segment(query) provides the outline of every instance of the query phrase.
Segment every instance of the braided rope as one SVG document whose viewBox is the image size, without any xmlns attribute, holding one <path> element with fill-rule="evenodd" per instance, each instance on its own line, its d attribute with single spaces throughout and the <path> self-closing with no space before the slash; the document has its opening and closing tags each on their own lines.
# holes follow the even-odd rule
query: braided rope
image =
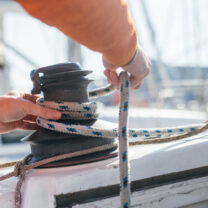
<svg viewBox="0 0 208 208">
<path fill-rule="evenodd" d="M 58 122 L 46 120 L 42 118 L 37 118 L 37 124 L 45 128 L 66 133 L 83 135 L 88 136 L 105 137 L 114 138 L 119 136 L 119 154 L 120 168 L 121 190 L 121 204 L 123 208 L 130 207 L 130 181 L 128 171 L 128 145 L 127 136 L 132 137 L 139 137 L 141 140 L 134 142 L 129 142 L 130 146 L 142 144 L 159 143 L 172 141 L 185 138 L 196 135 L 208 129 L 208 120 L 201 124 L 197 124 L 189 126 L 182 126 L 171 128 L 145 129 L 127 129 L 128 107 L 129 85 L 129 79 L 127 73 L 121 73 L 120 81 L 121 83 L 121 94 L 119 120 L 119 131 L 116 129 L 105 129 L 87 126 L 64 124 Z M 37 162 L 27 165 L 29 160 L 31 159 L 31 155 L 28 155 L 24 160 L 1 164 L 0 165 L 0 169 L 3 168 L 15 165 L 14 170 L 7 174 L 0 177 L 0 181 L 4 180 L 13 176 L 18 176 L 19 178 L 15 192 L 15 208 L 20 208 L 21 204 L 21 188 L 27 171 L 45 164 L 61 160 L 80 156 L 105 150 L 110 149 L 117 146 L 117 143 L 114 143 L 75 152 L 56 156 Z M 49 102 L 41 99 L 37 102 L 42 106 L 48 107 L 60 110 L 62 113 L 62 119 L 76 119 L 83 120 L 97 118 L 97 107 L 95 102 L 83 103 L 61 102 L 63 101 L 55 102 Z M 105 88 L 103 88 L 89 92 L 89 97 L 94 98 L 108 94 L 115 89 L 111 84 Z"/>
<path fill-rule="evenodd" d="M 148 139 L 139 141 L 135 141 L 129 142 L 129 146 L 133 146 L 147 144 L 153 144 L 164 143 L 168 142 L 175 141 L 191 137 L 199 134 L 207 130 L 208 128 L 208 121 L 206 121 L 202 124 L 201 124 L 199 128 L 193 131 L 183 134 L 184 135 L 169 136 L 161 138 Z M 0 169 L 8 168 L 14 166 L 16 163 L 22 161 L 20 160 L 16 161 L 8 162 L 0 164 Z"/>
<path fill-rule="evenodd" d="M 114 128 L 112 128 L 104 129 L 103 127 L 97 128 L 99 127 L 94 127 L 81 125 L 71 124 L 65 124 L 54 121 L 49 120 L 38 117 L 37 120 L 37 124 L 42 127 L 50 130 L 65 133 L 75 134 L 87 136 L 93 136 L 99 138 L 105 137 L 110 138 L 114 138 L 118 136 L 118 130 Z M 153 138 L 161 138 L 174 135 L 180 135 L 185 134 L 191 132 L 195 132 L 204 125 L 202 124 L 194 124 L 196 125 L 191 125 L 174 127 L 164 128 L 142 129 L 128 129 L 128 136 L 132 138 L 138 138 L 141 140 L 145 140 Z"/>
<path fill-rule="evenodd" d="M 153 144 L 164 143 L 168 142 L 175 141 L 191 137 L 199 134 L 207 130 L 208 128 L 208 121 L 205 121 L 202 126 L 201 126 L 197 129 L 195 131 L 189 132 L 186 133 L 181 135 L 167 136 L 167 137 L 151 139 L 140 141 L 129 142 L 129 145 L 132 146 L 146 144 Z"/>
<path fill-rule="evenodd" d="M 128 115 L 128 111 L 129 91 L 129 83 L 130 83 L 128 74 L 126 72 L 122 72 L 120 76 L 120 89 L 121 95 L 120 99 L 119 120 L 119 156 L 120 176 L 120 180 L 121 194 L 120 192 L 121 207 L 125 208 L 129 208 L 130 206 L 130 176 L 129 172 L 128 151 L 128 137 L 127 133 Z"/>
<path fill-rule="evenodd" d="M 105 87 L 93 90 L 89 92 L 89 98 L 92 99 L 102 96 L 105 96 L 110 94 L 117 88 L 113 85 L 110 84 Z"/>
<path fill-rule="evenodd" d="M 208 128 L 208 121 L 206 121 L 202 124 L 201 124 L 199 128 L 194 131 L 189 132 L 182 135 L 170 136 L 165 137 L 161 138 L 148 139 L 139 141 L 135 141 L 129 142 L 129 146 L 133 146 L 147 144 L 155 144 L 168 142 L 175 141 L 186 138 L 197 135 L 207 130 Z M 8 162 L 0 164 L 0 169 L 8 168 L 14 166 L 16 163 L 22 161 L 20 160 L 16 161 Z"/>
<path fill-rule="evenodd" d="M 97 108 L 97 104 L 94 102 L 83 103 L 71 102 L 56 101 L 52 102 L 46 101 L 42 98 L 41 98 L 37 100 L 37 104 L 38 104 L 43 107 L 47 107 L 49 108 L 56 109 L 62 112 L 62 120 L 70 120 L 68 119 L 75 120 L 84 120 L 95 119 L 98 117 Z"/>
<path fill-rule="evenodd" d="M 22 160 L 18 160 L 16 161 L 8 162 L 0 164 L 0 169 L 8 168 L 14 166 L 16 163 L 21 161 Z"/>
<path fill-rule="evenodd" d="M 53 101 L 45 101 L 42 97 L 36 102 L 43 107 L 46 107 L 58 110 L 62 112 L 62 120 L 83 120 L 96 119 L 98 116 L 97 110 L 97 106 L 96 102 L 80 103 L 75 102 Z M 80 125 L 70 124 L 66 124 L 60 123 L 56 121 L 48 120 L 38 117 L 37 120 L 37 124 L 42 127 L 50 130 L 65 133 L 75 134 L 87 136 L 93 136 L 99 138 L 105 137 L 109 138 L 113 138 L 118 137 L 119 133 L 117 129 L 113 128 L 112 129 L 108 128 L 108 129 Z M 181 135 L 197 131 L 197 129 L 201 128 L 204 124 L 196 124 L 192 125 L 174 127 L 164 128 L 140 129 L 128 129 L 128 136 L 134 138 L 138 138 L 141 140 L 145 140 L 150 139 L 167 137 Z M 103 96 L 108 94 L 115 90 L 115 89 L 111 84 L 106 87 L 95 90 L 89 92 L 89 98 L 91 99 L 97 97 Z M 125 109 L 128 105 L 128 102 L 124 103 Z"/>
</svg>

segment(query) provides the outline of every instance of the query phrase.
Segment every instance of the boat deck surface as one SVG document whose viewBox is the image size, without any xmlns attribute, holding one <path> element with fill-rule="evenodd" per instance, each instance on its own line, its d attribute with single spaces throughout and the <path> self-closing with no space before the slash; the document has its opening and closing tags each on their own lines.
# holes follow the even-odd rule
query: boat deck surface
<svg viewBox="0 0 208 208">
<path fill-rule="evenodd" d="M 118 158 L 113 158 L 102 161 L 68 167 L 45 169 L 37 169 L 30 172 L 25 180 L 23 192 L 23 201 L 22 208 L 34 208 L 39 207 L 50 208 L 54 207 L 55 202 L 61 194 L 67 196 L 67 194 L 79 195 L 83 191 L 87 191 L 95 189 L 105 187 L 115 186 L 119 184 L 119 171 Z M 208 167 L 208 132 L 205 132 L 200 135 L 177 141 L 167 143 L 143 145 L 130 147 L 129 152 L 129 157 L 131 169 L 130 173 L 131 177 L 131 181 L 137 181 L 138 186 L 133 193 L 133 197 L 139 195 L 147 193 L 143 189 L 146 187 L 144 182 L 144 186 L 142 189 L 141 185 L 146 179 L 157 178 L 159 175 L 162 179 L 173 173 L 179 173 L 188 170 L 196 170 Z M 13 201 L 15 186 L 18 179 L 14 177 L 0 183 L 0 188 L 1 192 L 0 197 L 0 203 L 2 208 L 13 208 Z M 1 175 L 9 171 L 8 169 L 1 171 Z M 202 185 L 206 186 L 206 192 L 208 189 L 208 184 L 204 182 Z M 114 198 L 109 198 L 111 199 L 106 201 L 107 204 L 111 202 Z M 110 197 L 116 194 L 108 192 Z M 102 207 L 101 205 L 97 206 L 98 201 L 95 202 L 96 207 Z M 92 199 L 98 197 L 96 195 L 92 195 Z M 117 198 L 117 203 L 119 203 L 118 196 Z M 198 182 L 196 186 L 200 186 Z M 138 199 L 135 203 L 139 203 Z M 84 200 L 83 203 L 87 203 Z M 207 169 L 202 171 L 207 171 Z"/>
</svg>

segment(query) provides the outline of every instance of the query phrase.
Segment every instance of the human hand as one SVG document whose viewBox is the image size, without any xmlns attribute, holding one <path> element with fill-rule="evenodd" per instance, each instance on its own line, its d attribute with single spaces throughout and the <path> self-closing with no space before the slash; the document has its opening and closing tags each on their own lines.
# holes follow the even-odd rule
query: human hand
<svg viewBox="0 0 208 208">
<path fill-rule="evenodd" d="M 4 96 L 0 96 L 0 133 L 6 133 L 16 129 L 25 129 L 30 130 L 37 129 L 36 119 L 38 115 L 39 116 L 42 117 L 46 119 L 51 119 L 56 120 L 60 118 L 62 114 L 58 111 L 46 108 L 44 108 L 36 104 L 35 103 L 38 96 L 30 94 L 13 93 L 13 92 Z"/>
<path fill-rule="evenodd" d="M 129 72 L 131 76 L 130 78 L 131 84 L 131 88 L 133 89 L 137 89 L 141 86 L 142 82 L 147 75 L 149 74 L 151 66 L 151 62 L 148 56 L 146 55 L 145 54 L 142 48 L 138 48 L 134 56 L 130 62 L 126 65 L 121 67 L 123 69 L 127 72 Z M 119 89 L 119 78 L 116 72 L 116 70 L 120 67 L 115 65 L 108 63 L 103 57 L 103 63 L 106 69 L 104 72 L 105 76 L 108 78 L 108 82 L 116 86 L 117 89 Z"/>
</svg>

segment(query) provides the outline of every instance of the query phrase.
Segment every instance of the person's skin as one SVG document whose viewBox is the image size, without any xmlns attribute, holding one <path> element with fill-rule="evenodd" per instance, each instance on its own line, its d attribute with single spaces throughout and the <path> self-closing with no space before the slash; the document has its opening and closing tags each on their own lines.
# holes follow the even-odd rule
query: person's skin
<svg viewBox="0 0 208 208">
<path fill-rule="evenodd" d="M 16 129 L 18 129 L 33 130 L 38 128 L 36 121 L 37 116 L 44 117 L 42 118 L 49 119 L 58 120 L 61 116 L 60 112 L 55 110 L 41 107 L 35 103 L 38 96 L 25 93 L 25 94 L 18 93 L 12 92 L 4 96 L 0 96 L 0 134 L 5 133 L 7 133 Z"/>
<path fill-rule="evenodd" d="M 138 89 L 144 79 L 150 71 L 151 65 L 150 60 L 138 43 L 138 37 L 135 25 L 128 8 L 127 0 L 89 0 L 85 1 L 81 0 L 63 0 L 59 1 L 55 0 L 43 0 L 39 1 L 35 0 L 17 0 L 29 14 L 47 24 L 55 27 L 61 31 L 70 38 L 94 51 L 100 52 L 103 57 L 103 61 L 105 69 L 104 73 L 110 83 L 114 84 L 119 89 L 117 70 L 120 67 L 131 75 L 130 81 L 131 81 L 131 89 Z M 137 57 L 134 61 L 134 63 L 131 62 L 136 53 L 137 50 Z"/>
<path fill-rule="evenodd" d="M 130 78 L 131 88 L 135 90 L 138 89 L 141 85 L 145 77 L 149 74 L 151 66 L 151 62 L 150 58 L 146 55 L 141 47 L 138 47 L 137 51 L 132 61 L 130 61 L 130 63 L 120 68 L 130 73 Z M 104 57 L 103 58 L 103 64 L 105 68 L 104 73 L 108 80 L 108 82 L 116 86 L 117 89 L 121 88 L 120 87 L 119 80 L 119 76 L 117 72 L 117 68 L 118 70 L 119 66 L 114 65 L 106 61 Z"/>
<path fill-rule="evenodd" d="M 134 23 L 128 10 L 127 1 L 125 0 L 90 0 L 86 1 L 78 0 L 64 0 L 60 1 L 52 0 L 43 0 L 39 1 L 35 0 L 17 0 L 25 9 L 30 14 L 47 24 L 57 28 L 77 42 L 84 45 L 93 50 L 101 53 L 103 57 L 103 63 L 106 69 L 104 73 L 110 83 L 114 84 L 119 89 L 119 79 L 116 71 L 119 67 L 131 74 L 131 89 L 138 89 L 140 86 L 143 80 L 149 73 L 151 65 L 149 58 L 138 45 L 137 35 Z M 35 121 L 35 116 L 40 116 L 47 119 L 58 119 L 61 115 L 53 110 L 42 108 L 32 102 L 38 97 L 29 94 L 18 97 L 13 95 L 0 97 L 0 133 L 12 131 L 17 128 L 28 129 L 38 128 L 34 121 Z M 133 59 L 136 53 L 137 50 L 137 58 Z"/>
</svg>

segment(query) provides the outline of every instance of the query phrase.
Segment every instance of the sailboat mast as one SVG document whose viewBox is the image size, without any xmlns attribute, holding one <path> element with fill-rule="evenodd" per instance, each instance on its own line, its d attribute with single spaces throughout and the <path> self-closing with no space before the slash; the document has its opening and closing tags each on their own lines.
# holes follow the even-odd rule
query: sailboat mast
<svg viewBox="0 0 208 208">
<path fill-rule="evenodd" d="M 5 48 L 3 42 L 1 41 L 3 36 L 3 15 L 4 14 L 0 13 L 0 94 L 3 94 L 7 92 L 7 90 L 8 92 L 10 88 L 9 75 L 9 70 L 6 64 L 5 52 Z"/>
<path fill-rule="evenodd" d="M 161 54 L 157 41 L 156 36 L 155 30 L 147 9 L 145 0 L 140 0 L 141 4 L 144 14 L 145 20 L 151 34 L 151 40 L 156 52 L 156 58 L 158 70 L 160 74 L 160 76 L 162 80 L 162 82 L 170 80 L 166 69 L 165 68 L 164 64 L 162 63 Z"/>
</svg>

